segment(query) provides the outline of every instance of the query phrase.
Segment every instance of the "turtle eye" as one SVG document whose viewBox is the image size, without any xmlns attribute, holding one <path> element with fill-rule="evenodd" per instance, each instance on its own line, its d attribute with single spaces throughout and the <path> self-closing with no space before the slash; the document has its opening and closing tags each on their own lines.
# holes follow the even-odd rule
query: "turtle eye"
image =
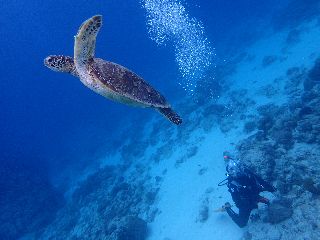
<svg viewBox="0 0 320 240">
<path fill-rule="evenodd" d="M 48 62 L 51 63 L 53 59 L 51 57 L 50 59 L 49 57 Z"/>
</svg>

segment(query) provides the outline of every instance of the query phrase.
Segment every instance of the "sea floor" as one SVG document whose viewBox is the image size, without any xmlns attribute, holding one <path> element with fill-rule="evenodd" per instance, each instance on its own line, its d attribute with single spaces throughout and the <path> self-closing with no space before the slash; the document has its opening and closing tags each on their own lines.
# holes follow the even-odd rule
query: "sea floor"
<svg viewBox="0 0 320 240">
<path fill-rule="evenodd" d="M 224 64 L 232 66 L 232 71 L 225 76 L 222 96 L 217 100 L 208 101 L 200 106 L 189 99 L 183 100 L 174 108 L 182 115 L 184 122 L 181 126 L 173 126 L 159 115 L 146 124 L 142 121 L 134 128 L 129 127 L 118 137 L 126 140 L 122 146 L 115 145 L 117 152 L 99 160 L 101 168 L 79 184 L 65 208 L 59 211 L 55 221 L 36 237 L 42 239 L 131 239 L 166 240 L 259 239 L 319 239 L 320 233 L 319 164 L 311 166 L 320 154 L 317 134 L 320 129 L 312 122 L 311 131 L 306 125 L 311 117 L 316 123 L 319 115 L 317 109 L 320 98 L 317 82 L 309 82 L 312 70 L 318 72 L 316 62 L 320 55 L 320 29 L 317 21 L 309 21 L 294 29 L 281 31 L 259 40 L 247 49 L 243 49 Z M 291 203 L 282 204 L 276 219 L 271 218 L 271 211 L 261 204 L 255 213 L 259 216 L 249 221 L 248 227 L 241 229 L 234 223 L 225 212 L 216 212 L 226 201 L 232 201 L 226 186 L 218 187 L 218 183 L 225 178 L 225 168 L 222 154 L 224 150 L 232 151 L 244 162 L 277 186 L 278 192 L 270 199 L 284 199 Z M 313 158 L 309 160 L 304 158 L 311 151 Z M 282 216 L 283 211 L 289 212 L 286 216 Z"/>
</svg>

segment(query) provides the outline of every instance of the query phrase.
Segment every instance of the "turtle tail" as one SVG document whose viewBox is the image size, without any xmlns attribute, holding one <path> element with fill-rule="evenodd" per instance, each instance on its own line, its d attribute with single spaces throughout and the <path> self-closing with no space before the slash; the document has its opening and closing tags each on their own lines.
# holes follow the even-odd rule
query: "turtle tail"
<svg viewBox="0 0 320 240">
<path fill-rule="evenodd" d="M 156 109 L 162 114 L 169 120 L 175 124 L 178 125 L 182 123 L 182 121 L 181 117 L 170 108 L 171 107 L 165 108 L 160 108 L 160 107 Z"/>
</svg>

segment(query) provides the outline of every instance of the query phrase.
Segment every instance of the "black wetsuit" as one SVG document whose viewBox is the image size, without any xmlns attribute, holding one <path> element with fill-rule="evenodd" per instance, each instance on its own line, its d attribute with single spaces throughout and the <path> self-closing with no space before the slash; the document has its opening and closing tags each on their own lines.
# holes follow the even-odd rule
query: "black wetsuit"
<svg viewBox="0 0 320 240">
<path fill-rule="evenodd" d="M 230 193 L 235 204 L 239 210 L 239 214 L 235 213 L 230 207 L 227 207 L 226 210 L 228 214 L 239 227 L 245 227 L 249 219 L 251 211 L 258 207 L 258 202 L 263 202 L 268 204 L 268 200 L 260 196 L 259 193 L 265 191 L 274 192 L 275 188 L 270 184 L 265 181 L 253 173 L 249 170 L 245 168 L 242 173 L 236 176 L 237 177 L 228 176 L 228 181 L 227 185 Z"/>
</svg>

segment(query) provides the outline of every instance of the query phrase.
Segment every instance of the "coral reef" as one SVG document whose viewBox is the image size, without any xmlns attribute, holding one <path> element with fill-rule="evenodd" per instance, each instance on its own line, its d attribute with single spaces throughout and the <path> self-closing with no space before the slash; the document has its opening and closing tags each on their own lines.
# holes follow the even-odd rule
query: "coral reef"
<svg viewBox="0 0 320 240">
<path fill-rule="evenodd" d="M 298 43 L 300 40 L 301 30 L 297 29 L 294 29 L 290 30 L 287 36 L 286 41 L 286 45 L 292 45 Z"/>
<path fill-rule="evenodd" d="M 277 200 L 272 202 L 268 208 L 267 212 L 267 216 L 265 220 L 265 221 L 270 223 L 272 224 L 276 224 L 288 219 L 293 215 L 293 211 L 290 201 L 286 201 L 281 199 L 282 200 Z"/>
<path fill-rule="evenodd" d="M 117 146 L 120 158 L 120 164 L 115 166 L 107 166 L 96 171 L 78 186 L 67 205 L 57 213 L 55 220 L 44 231 L 39 233 L 41 239 L 54 239 L 57 235 L 63 239 L 97 239 L 120 240 L 128 239 L 143 240 L 148 236 L 148 224 L 161 212 L 156 206 L 159 190 L 167 171 L 163 161 L 174 156 L 175 167 L 179 167 L 190 159 L 197 158 L 199 144 L 203 139 L 202 133 L 209 133 L 215 125 L 225 134 L 232 130 L 244 131 L 246 137 L 236 144 L 239 159 L 266 180 L 274 183 L 278 189 L 275 200 L 271 202 L 270 207 L 260 208 L 257 213 L 252 215 L 247 231 L 242 238 L 255 240 L 262 239 L 287 239 L 288 235 L 291 239 L 318 239 L 320 230 L 318 224 L 319 220 L 320 168 L 318 162 L 320 155 L 320 109 L 320 83 L 319 79 L 320 60 L 317 60 L 311 70 L 301 67 L 289 68 L 284 75 L 274 79 L 274 85 L 268 84 L 261 89 L 271 103 L 273 95 L 285 94 L 287 102 L 277 105 L 273 103 L 256 106 L 255 102 L 248 97 L 248 90 L 242 89 L 236 91 L 225 88 L 228 96 L 222 100 L 214 99 L 207 101 L 199 97 L 198 102 L 202 102 L 204 107 L 199 107 L 199 103 L 191 102 L 187 104 L 181 103 L 181 112 L 184 116 L 184 124 L 177 129 L 168 122 L 155 120 L 150 129 L 140 125 L 142 132 L 124 132 L 125 142 L 120 142 Z M 210 216 L 211 189 L 207 191 L 200 199 L 199 209 L 195 221 L 204 224 Z M 209 168 L 198 164 L 195 174 L 205 179 Z M 265 67 L 279 60 L 269 56 L 265 60 Z M 151 167 L 163 165 L 163 170 L 151 173 Z M 185 146 L 177 157 L 175 146 Z M 240 56 L 243 62 L 247 55 Z M 299 238 L 291 237 L 294 232 Z M 217 94 L 221 90 L 218 85 Z"/>
<path fill-rule="evenodd" d="M 275 218 L 272 223 L 261 223 L 260 221 L 254 222 L 251 221 L 248 227 L 247 231 L 244 235 L 242 239 L 262 240 L 277 239 L 295 239 L 299 240 L 306 239 L 319 239 L 320 235 L 319 223 L 320 203 L 319 199 L 313 199 L 310 194 L 303 194 L 299 196 L 300 200 L 299 202 L 293 203 L 292 210 L 286 208 L 280 207 L 278 212 L 273 214 Z M 259 213 L 262 215 L 265 213 Z"/>
<path fill-rule="evenodd" d="M 268 55 L 270 56 L 265 56 L 262 61 L 262 67 L 264 67 L 264 68 L 269 66 L 273 64 L 274 62 L 278 60 L 278 57 L 273 55 Z"/>
<path fill-rule="evenodd" d="M 249 121 L 245 123 L 244 128 L 245 129 L 243 129 L 245 133 L 250 133 L 256 129 L 257 127 L 257 123 L 254 121 Z"/>
<path fill-rule="evenodd" d="M 207 220 L 209 216 L 209 211 L 208 202 L 207 204 L 203 204 L 200 209 L 199 214 L 199 216 L 198 221 L 202 223 L 206 221 L 207 221 Z"/>
<path fill-rule="evenodd" d="M 146 238 L 147 234 L 147 222 L 153 221 L 158 209 L 152 208 L 157 195 L 158 189 L 154 188 L 146 182 L 147 176 L 137 179 L 138 170 L 132 175 L 138 180 L 134 181 L 129 181 L 128 177 L 125 179 L 121 173 L 122 168 L 119 166 L 106 166 L 88 177 L 84 182 L 80 183 L 78 188 L 74 192 L 71 200 L 66 207 L 59 212 L 56 219 L 41 235 L 41 239 L 51 239 L 58 236 L 62 239 L 76 239 L 80 237 L 83 239 L 106 239 L 123 240 L 127 239 L 142 240 Z"/>
<path fill-rule="evenodd" d="M 243 113 L 245 113 L 247 109 L 255 104 L 255 102 L 247 97 L 247 90 L 243 89 L 236 91 L 231 91 L 228 96 L 227 100 L 224 104 L 216 103 L 212 103 L 204 107 L 202 114 L 203 118 L 201 122 L 202 127 L 208 132 L 214 125 L 218 125 L 222 132 L 226 133 L 232 129 L 237 128 L 239 124 L 237 124 L 239 119 L 243 120 L 247 116 Z"/>
<path fill-rule="evenodd" d="M 115 234 L 117 235 L 115 239 L 120 240 L 142 240 L 146 239 L 147 233 L 147 223 L 143 220 L 141 218 L 129 216 L 124 220 L 124 224 L 119 228 L 117 233 Z"/>
<path fill-rule="evenodd" d="M 257 109 L 258 115 L 254 123 L 249 122 L 248 131 L 251 135 L 237 144 L 237 148 L 239 152 L 239 157 L 264 178 L 275 183 L 278 189 L 275 199 L 268 208 L 259 209 L 259 220 L 251 220 L 248 229 L 243 238 L 255 240 L 270 239 L 277 239 L 282 240 L 290 238 L 295 239 L 320 239 L 319 219 L 320 205 L 319 199 L 320 189 L 320 167 L 318 163 L 320 156 L 319 138 L 320 132 L 320 113 L 319 109 L 320 103 L 320 83 L 319 79 L 320 73 L 319 60 L 316 60 L 314 66 L 308 71 L 302 68 L 290 68 L 287 72 L 287 82 L 284 89 L 288 97 L 288 103 L 280 106 L 272 104 L 261 106 Z M 258 131 L 253 131 L 255 123 Z"/>
<path fill-rule="evenodd" d="M 267 98 L 271 98 L 277 94 L 278 94 L 278 90 L 277 87 L 272 84 L 269 84 L 263 87 L 261 87 L 260 91 L 258 93 L 261 95 L 263 95 L 267 97 Z"/>
</svg>

